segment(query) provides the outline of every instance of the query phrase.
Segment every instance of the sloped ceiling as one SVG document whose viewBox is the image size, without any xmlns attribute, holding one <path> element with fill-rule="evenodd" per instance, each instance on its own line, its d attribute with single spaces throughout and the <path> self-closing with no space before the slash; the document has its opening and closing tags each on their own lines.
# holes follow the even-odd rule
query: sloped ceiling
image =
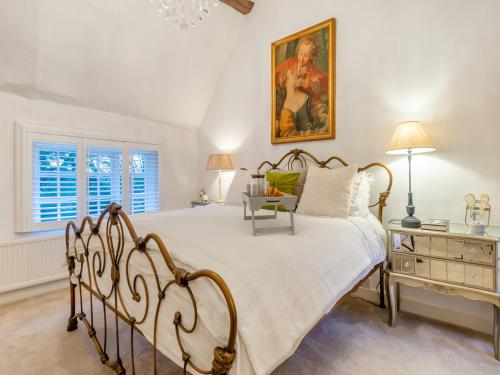
<svg viewBox="0 0 500 375">
<path fill-rule="evenodd" d="M 149 0 L 0 0 L 0 90 L 32 98 L 86 107 L 123 114 L 185 128 L 195 128 L 200 125 L 227 57 L 239 32 L 244 16 L 221 4 L 199 27 L 185 31 L 166 21 Z"/>
</svg>

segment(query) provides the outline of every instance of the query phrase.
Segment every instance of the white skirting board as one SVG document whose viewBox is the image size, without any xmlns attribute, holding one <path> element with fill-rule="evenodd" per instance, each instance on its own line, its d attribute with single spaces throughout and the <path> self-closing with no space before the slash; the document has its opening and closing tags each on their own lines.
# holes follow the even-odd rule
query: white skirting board
<svg viewBox="0 0 500 375">
<path fill-rule="evenodd" d="M 20 299 L 28 297 L 34 294 L 38 294 L 53 290 L 57 285 L 61 285 L 60 281 L 67 277 L 65 254 L 65 241 L 63 235 L 54 235 L 43 237 L 36 237 L 5 242 L 0 242 L 0 304 L 8 303 Z"/>
<path fill-rule="evenodd" d="M 57 290 L 65 288 L 68 288 L 69 283 L 67 279 L 67 274 L 63 274 L 59 279 L 52 281 L 46 282 L 39 284 L 34 284 L 28 287 L 12 290 L 5 292 L 0 292 L 0 306 L 35 297 Z M 68 302 L 69 300 L 69 292 L 68 294 Z"/>
</svg>

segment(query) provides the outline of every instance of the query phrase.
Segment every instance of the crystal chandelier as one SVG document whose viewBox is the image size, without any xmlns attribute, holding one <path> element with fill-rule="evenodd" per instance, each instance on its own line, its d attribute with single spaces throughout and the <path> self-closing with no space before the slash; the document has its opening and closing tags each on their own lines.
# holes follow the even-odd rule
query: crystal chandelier
<svg viewBox="0 0 500 375">
<path fill-rule="evenodd" d="M 158 12 L 163 14 L 166 20 L 175 24 L 179 24 L 182 29 L 186 29 L 189 27 L 195 27 L 201 23 L 204 19 L 206 17 L 210 15 L 212 10 L 219 5 L 219 0 L 149 0 L 153 3 L 158 3 Z"/>
</svg>

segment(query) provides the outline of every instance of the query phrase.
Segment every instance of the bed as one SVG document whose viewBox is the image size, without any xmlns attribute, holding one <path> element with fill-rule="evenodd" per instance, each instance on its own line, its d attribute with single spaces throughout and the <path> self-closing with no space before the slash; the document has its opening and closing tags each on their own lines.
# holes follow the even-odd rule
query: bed
<svg viewBox="0 0 500 375">
<path fill-rule="evenodd" d="M 378 206 L 378 217 L 322 218 L 295 214 L 297 236 L 277 232 L 255 237 L 251 235 L 249 224 L 242 220 L 242 207 L 213 205 L 200 208 L 135 215 L 132 222 L 118 204 L 111 204 L 94 224 L 91 218 L 85 218 L 79 228 L 74 222 L 68 223 L 66 234 L 66 253 L 70 279 L 71 310 L 67 328 L 72 332 L 82 320 L 103 362 L 120 374 L 125 373 L 118 345 L 112 359 L 107 347 L 108 335 L 118 342 L 120 338 L 115 328 L 120 318 L 131 326 L 130 342 L 133 362 L 127 368 L 134 374 L 133 347 L 134 331 L 143 335 L 153 344 L 152 357 L 156 368 L 157 349 L 188 372 L 210 374 L 269 374 L 292 354 L 305 336 L 321 319 L 377 270 L 382 271 L 386 255 L 384 233 L 380 221 L 392 183 L 390 171 L 383 164 L 373 163 L 359 170 L 374 168 L 387 172 L 388 184 L 373 206 Z M 334 162 L 347 165 L 341 158 L 333 157 L 322 162 L 308 152 L 296 149 L 289 152 L 276 163 L 263 162 L 258 169 L 294 168 L 297 163 L 303 167 L 310 162 L 327 169 Z M 104 319 L 106 330 L 98 338 L 94 323 L 97 318 Z M 92 307 L 97 303 L 104 305 L 104 314 L 95 315 Z M 272 225 L 282 226 L 288 214 L 281 213 Z M 85 311 L 82 296 L 85 292 L 90 298 L 89 311 Z M 138 233 L 154 233 L 139 238 Z M 381 286 L 381 306 L 384 298 Z"/>
</svg>

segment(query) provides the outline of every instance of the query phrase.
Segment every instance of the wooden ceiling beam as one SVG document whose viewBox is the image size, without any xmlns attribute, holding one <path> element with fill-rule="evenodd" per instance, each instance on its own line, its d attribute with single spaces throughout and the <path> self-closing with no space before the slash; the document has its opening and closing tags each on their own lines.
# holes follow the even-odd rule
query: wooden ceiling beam
<svg viewBox="0 0 500 375">
<path fill-rule="evenodd" d="M 245 15 L 250 13 L 253 8 L 254 4 L 254 2 L 249 0 L 219 0 L 223 3 L 233 8 L 239 12 Z"/>
</svg>

